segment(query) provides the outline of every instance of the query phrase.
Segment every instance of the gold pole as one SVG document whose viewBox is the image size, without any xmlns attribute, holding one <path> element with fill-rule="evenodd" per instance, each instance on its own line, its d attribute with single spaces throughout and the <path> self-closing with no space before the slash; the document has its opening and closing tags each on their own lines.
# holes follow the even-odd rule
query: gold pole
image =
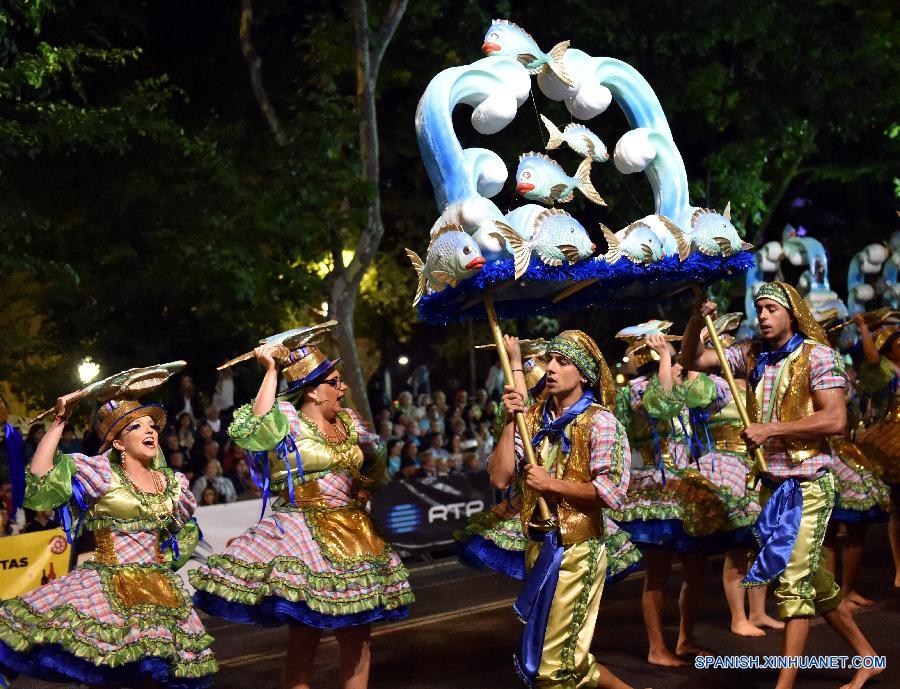
<svg viewBox="0 0 900 689">
<path fill-rule="evenodd" d="M 745 429 L 751 424 L 744 402 L 727 360 L 711 316 L 705 315 L 704 320 L 707 330 L 720 364 L 721 369 L 731 392 L 742 423 Z M 746 482 L 748 489 L 754 489 L 759 478 L 759 474 L 767 472 L 767 464 L 761 448 L 757 447 L 754 452 L 754 464 L 747 476 Z M 698 286 L 694 285 L 695 295 L 700 298 L 703 294 Z"/>
<path fill-rule="evenodd" d="M 484 294 L 483 298 L 490 327 L 505 378 L 512 385 L 513 377 L 511 367 L 497 318 L 492 299 L 489 295 Z M 523 412 L 515 412 L 515 421 L 518 432 L 523 444 L 526 459 L 530 464 L 539 465 L 531 443 L 531 438 L 526 425 Z M 544 498 L 539 495 L 536 506 L 542 522 L 546 525 L 551 522 L 551 514 Z"/>
</svg>

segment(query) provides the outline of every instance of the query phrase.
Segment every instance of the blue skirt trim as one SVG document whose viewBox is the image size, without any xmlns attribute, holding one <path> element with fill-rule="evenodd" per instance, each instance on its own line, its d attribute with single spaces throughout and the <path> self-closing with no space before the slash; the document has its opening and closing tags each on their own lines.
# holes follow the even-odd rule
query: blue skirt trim
<svg viewBox="0 0 900 689">
<path fill-rule="evenodd" d="M 661 519 L 659 520 L 643 520 L 627 522 L 617 522 L 621 528 L 629 533 L 632 542 L 639 546 L 668 546 L 679 552 L 695 552 L 700 551 L 710 554 L 718 554 L 737 547 L 753 546 L 755 542 L 752 532 L 752 527 L 746 526 L 730 531 L 714 533 L 704 537 L 694 537 L 685 533 L 680 519 Z"/>
<path fill-rule="evenodd" d="M 506 550 L 479 535 L 473 535 L 464 541 L 455 543 L 457 557 L 461 563 L 469 567 L 480 570 L 486 568 L 517 580 L 524 581 L 526 577 L 525 556 L 524 551 L 512 551 Z"/>
<path fill-rule="evenodd" d="M 850 523 L 876 523 L 888 521 L 889 514 L 879 507 L 876 506 L 864 511 L 845 509 L 836 506 L 832 511 L 830 521 Z"/>
<path fill-rule="evenodd" d="M 98 666 L 65 650 L 59 644 L 47 644 L 34 647 L 26 652 L 16 652 L 0 641 L 0 672 L 10 680 L 19 674 L 27 675 L 44 681 L 133 687 L 141 684 L 140 676 L 149 677 L 162 686 L 173 689 L 204 689 L 213 683 L 213 675 L 192 678 L 170 677 L 170 661 L 157 657 L 148 657 L 117 667 Z"/>
<path fill-rule="evenodd" d="M 402 606 L 388 610 L 381 606 L 369 610 L 347 615 L 328 615 L 312 610 L 304 602 L 292 602 L 275 596 L 264 599 L 259 605 L 248 605 L 229 601 L 219 596 L 205 591 L 197 590 L 193 596 L 193 602 L 196 607 L 211 615 L 231 622 L 264 626 L 279 626 L 285 624 L 301 624 L 320 629 L 336 629 L 367 624 L 378 621 L 393 621 L 406 618 L 409 613 L 408 606 Z"/>
<path fill-rule="evenodd" d="M 609 586 L 620 582 L 633 572 L 638 571 L 642 566 L 642 560 L 638 560 L 619 572 L 611 576 L 607 573 L 605 581 L 605 586 Z"/>
</svg>

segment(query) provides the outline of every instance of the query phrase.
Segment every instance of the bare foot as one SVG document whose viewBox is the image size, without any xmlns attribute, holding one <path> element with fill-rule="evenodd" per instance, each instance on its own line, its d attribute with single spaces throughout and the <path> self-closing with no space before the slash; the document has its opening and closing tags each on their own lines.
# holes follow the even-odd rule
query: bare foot
<svg viewBox="0 0 900 689">
<path fill-rule="evenodd" d="M 784 628 L 784 623 L 765 614 L 761 615 L 756 615 L 749 618 L 750 623 L 759 627 L 764 627 L 772 629 L 779 630 Z"/>
<path fill-rule="evenodd" d="M 679 642 L 676 647 L 676 651 L 675 652 L 677 656 L 708 656 L 713 655 L 709 650 L 699 646 L 697 644 L 690 642 Z"/>
<path fill-rule="evenodd" d="M 871 606 L 875 604 L 874 600 L 866 598 L 855 591 L 851 591 L 844 594 L 844 598 L 850 602 L 863 607 Z"/>
<path fill-rule="evenodd" d="M 860 605 L 854 601 L 844 598 L 842 604 L 846 607 L 849 612 L 854 612 L 860 608 Z"/>
<path fill-rule="evenodd" d="M 868 669 L 859 669 L 855 674 L 851 682 L 841 687 L 841 689 L 861 689 L 866 682 L 873 677 L 883 672 L 883 668 L 870 668 Z"/>
<path fill-rule="evenodd" d="M 688 663 L 678 658 L 666 649 L 660 651 L 648 653 L 647 661 L 651 664 L 666 667 L 686 667 Z"/>
<path fill-rule="evenodd" d="M 745 620 L 743 621 L 731 624 L 730 631 L 736 635 L 746 637 L 760 637 L 765 636 L 765 631 Z"/>
</svg>

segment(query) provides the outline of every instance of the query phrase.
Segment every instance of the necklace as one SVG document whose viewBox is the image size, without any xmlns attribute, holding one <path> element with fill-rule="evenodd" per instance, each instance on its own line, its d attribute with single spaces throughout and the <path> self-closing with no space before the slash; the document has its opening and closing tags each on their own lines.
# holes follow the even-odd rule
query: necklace
<svg viewBox="0 0 900 689">
<path fill-rule="evenodd" d="M 120 474 L 145 511 L 155 518 L 162 520 L 170 516 L 171 510 L 164 499 L 165 482 L 161 472 L 151 470 L 151 474 L 154 482 L 155 492 L 149 492 L 144 490 L 136 484 L 124 466 L 119 466 Z"/>
<path fill-rule="evenodd" d="M 331 430 L 321 429 L 323 436 L 328 440 L 337 443 L 342 442 L 347 439 L 347 434 L 342 425 L 335 424 L 334 422 L 326 422 Z"/>
</svg>

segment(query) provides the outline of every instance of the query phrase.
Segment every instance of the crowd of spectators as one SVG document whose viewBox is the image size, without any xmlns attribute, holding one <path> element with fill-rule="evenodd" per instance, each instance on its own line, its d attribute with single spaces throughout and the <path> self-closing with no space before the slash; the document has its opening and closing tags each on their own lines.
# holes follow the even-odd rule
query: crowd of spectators
<svg viewBox="0 0 900 689">
<path fill-rule="evenodd" d="M 389 476 L 396 481 L 446 476 L 456 473 L 473 473 L 483 471 L 494 444 L 492 429 L 498 406 L 485 389 L 478 389 L 473 395 L 460 387 L 454 390 L 451 398 L 442 390 L 418 392 L 415 398 L 411 390 L 400 392 L 395 403 L 381 407 L 375 414 L 376 430 L 387 445 Z"/>
</svg>

